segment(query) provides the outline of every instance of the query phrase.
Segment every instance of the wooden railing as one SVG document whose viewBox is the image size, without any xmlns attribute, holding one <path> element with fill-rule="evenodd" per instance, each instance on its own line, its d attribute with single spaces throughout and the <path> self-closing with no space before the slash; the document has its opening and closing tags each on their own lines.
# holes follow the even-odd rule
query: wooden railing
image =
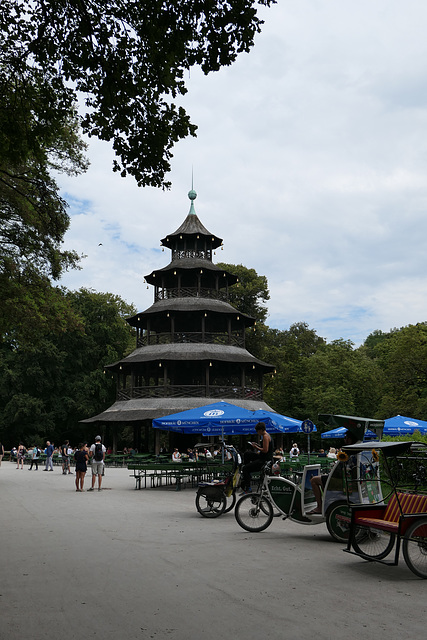
<svg viewBox="0 0 427 640">
<path fill-rule="evenodd" d="M 174 298 L 183 298 L 194 297 L 216 299 L 228 301 L 228 296 L 226 292 L 222 290 L 218 290 L 211 288 L 184 287 L 183 287 L 177 288 L 156 288 L 154 298 L 155 301 Z"/>
<path fill-rule="evenodd" d="M 177 343 L 200 343 L 219 344 L 230 345 L 244 348 L 245 344 L 244 337 L 240 334 L 233 333 L 229 335 L 225 333 L 207 332 L 180 332 L 168 333 L 152 333 L 140 337 L 137 341 L 137 347 L 141 347 L 151 345 Z"/>
<path fill-rule="evenodd" d="M 157 386 L 129 387 L 118 390 L 117 401 L 124 401 L 132 399 L 173 397 L 199 397 L 229 399 L 245 399 L 262 400 L 263 398 L 261 389 L 256 388 L 242 387 L 209 386 L 209 387 L 197 385 L 161 385 Z"/>
</svg>

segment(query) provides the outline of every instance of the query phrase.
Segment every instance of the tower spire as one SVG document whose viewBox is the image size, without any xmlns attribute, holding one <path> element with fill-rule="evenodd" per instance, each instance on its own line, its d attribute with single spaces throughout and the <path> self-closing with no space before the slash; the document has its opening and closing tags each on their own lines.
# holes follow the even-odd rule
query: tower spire
<svg viewBox="0 0 427 640">
<path fill-rule="evenodd" d="M 191 182 L 192 182 L 191 186 L 191 190 L 188 192 L 188 196 L 191 202 L 189 213 L 189 215 L 196 215 L 195 209 L 194 206 L 194 200 L 196 199 L 197 195 L 197 194 L 193 187 L 193 177 L 194 179 L 193 172 L 193 165 L 192 168 L 192 178 Z"/>
</svg>

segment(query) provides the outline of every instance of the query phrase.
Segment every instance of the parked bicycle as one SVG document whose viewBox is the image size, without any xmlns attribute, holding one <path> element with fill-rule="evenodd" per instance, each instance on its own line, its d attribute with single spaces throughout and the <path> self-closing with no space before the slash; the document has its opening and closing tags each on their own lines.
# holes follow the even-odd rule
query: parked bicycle
<svg viewBox="0 0 427 640">
<path fill-rule="evenodd" d="M 209 482 L 205 482 L 199 483 L 196 498 L 196 506 L 197 510 L 203 517 L 210 518 L 214 518 L 218 517 L 224 513 L 230 512 L 234 507 L 236 502 L 236 491 L 238 487 L 240 479 L 240 471 L 242 463 L 242 459 L 239 452 L 231 445 L 221 443 L 224 452 L 230 454 L 232 461 L 232 466 L 222 479 Z"/>
</svg>

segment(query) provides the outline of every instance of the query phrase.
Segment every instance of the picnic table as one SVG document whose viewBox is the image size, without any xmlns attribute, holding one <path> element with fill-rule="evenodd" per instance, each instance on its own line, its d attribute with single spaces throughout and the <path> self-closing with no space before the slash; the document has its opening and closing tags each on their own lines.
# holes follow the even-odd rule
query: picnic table
<svg viewBox="0 0 427 640">
<path fill-rule="evenodd" d="M 181 490 L 189 479 L 193 487 L 200 481 L 210 481 L 224 473 L 228 466 L 217 463 L 213 463 L 207 464 L 203 461 L 190 461 L 181 463 L 148 461 L 149 462 L 128 462 L 128 469 L 132 471 L 131 477 L 135 478 L 135 489 L 141 489 L 143 484 L 146 489 L 148 484 L 152 487 L 171 484 L 175 482 L 177 490 Z"/>
</svg>

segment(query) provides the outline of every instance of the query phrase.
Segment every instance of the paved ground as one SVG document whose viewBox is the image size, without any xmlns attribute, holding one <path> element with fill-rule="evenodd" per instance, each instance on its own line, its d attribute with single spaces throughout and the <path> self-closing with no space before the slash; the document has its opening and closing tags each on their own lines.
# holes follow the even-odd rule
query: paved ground
<svg viewBox="0 0 427 640">
<path fill-rule="evenodd" d="M 74 476 L 63 476 L 58 468 L 52 473 L 18 470 L 13 463 L 3 462 L 0 471 L 0 640 L 58 638 L 62 640 L 90 638 L 138 640 L 178 640 L 199 639 L 206 640 L 312 639 L 324 640 L 369 638 L 393 640 L 424 637 L 427 602 L 427 583 L 413 575 L 403 562 L 397 568 L 368 563 L 345 553 L 329 537 L 325 525 L 303 526 L 275 518 L 268 531 L 250 535 L 238 526 L 232 512 L 212 521 L 198 516 L 194 504 L 195 490 L 152 489 L 136 491 L 126 469 L 107 469 L 103 492 L 75 493 Z"/>
</svg>

